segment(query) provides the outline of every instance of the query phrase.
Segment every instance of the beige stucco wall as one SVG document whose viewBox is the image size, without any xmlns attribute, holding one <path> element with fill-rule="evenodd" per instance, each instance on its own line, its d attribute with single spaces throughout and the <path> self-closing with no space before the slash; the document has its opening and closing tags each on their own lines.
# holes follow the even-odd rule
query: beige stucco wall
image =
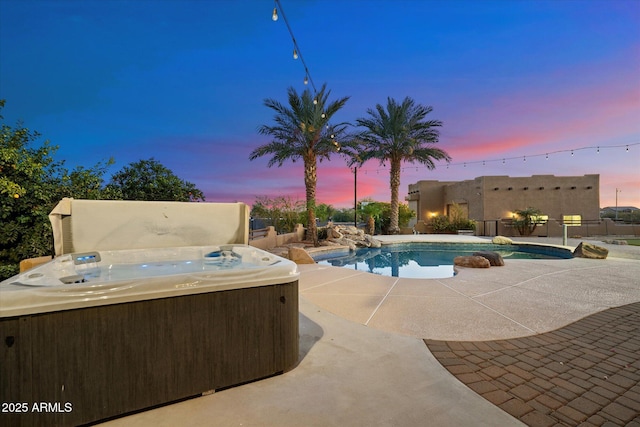
<svg viewBox="0 0 640 427">
<path fill-rule="evenodd" d="M 512 218 L 513 211 L 530 207 L 538 208 L 551 219 L 562 220 L 564 215 L 581 215 L 583 220 L 599 220 L 599 175 L 592 174 L 582 176 L 570 176 L 536 175 L 529 177 L 487 176 L 458 182 L 422 181 L 409 185 L 409 193 L 407 199 L 417 212 L 417 219 L 426 221 L 434 214 L 447 214 L 447 205 L 454 203 L 467 204 L 470 219 L 482 221 Z"/>
<path fill-rule="evenodd" d="M 414 184 L 410 184 L 407 199 L 412 209 L 416 209 L 417 220 L 427 221 L 434 214 L 444 214 L 446 207 L 444 194 L 445 186 L 452 183 L 432 180 L 424 180 Z M 417 208 L 412 207 L 412 202 L 414 202 Z"/>
</svg>

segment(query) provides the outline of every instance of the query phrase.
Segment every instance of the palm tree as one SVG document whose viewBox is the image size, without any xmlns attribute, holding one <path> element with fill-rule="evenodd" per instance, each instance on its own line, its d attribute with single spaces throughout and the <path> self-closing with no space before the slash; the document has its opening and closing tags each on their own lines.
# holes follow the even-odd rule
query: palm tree
<svg viewBox="0 0 640 427">
<path fill-rule="evenodd" d="M 438 143 L 439 133 L 437 128 L 442 126 L 442 122 L 438 120 L 425 120 L 426 115 L 434 109 L 430 106 L 421 106 L 408 96 L 400 104 L 392 98 L 387 98 L 386 111 L 382 105 L 377 104 L 375 109 L 367 109 L 368 117 L 356 119 L 356 125 L 366 128 L 358 137 L 362 145 L 362 157 L 363 161 L 374 158 L 379 160 L 382 165 L 388 160 L 391 166 L 390 173 L 391 205 L 390 233 L 394 234 L 399 233 L 398 219 L 399 205 L 398 194 L 400 183 L 401 162 L 418 162 L 424 164 L 430 171 L 435 168 L 434 160 L 444 160 L 448 162 L 452 159 L 446 152 L 431 145 Z"/>
<path fill-rule="evenodd" d="M 325 159 L 329 159 L 331 154 L 340 150 L 339 138 L 344 134 L 347 124 L 343 123 L 331 126 L 329 122 L 334 114 L 344 106 L 349 97 L 345 97 L 328 103 L 330 91 L 326 91 L 326 83 L 315 96 L 307 89 L 300 96 L 292 86 L 288 90 L 288 107 L 273 99 L 266 99 L 263 104 L 275 111 L 274 126 L 263 125 L 258 128 L 259 134 L 272 136 L 273 140 L 269 143 L 258 147 L 250 155 L 250 160 L 267 155 L 272 156 L 268 163 L 268 167 L 275 165 L 282 166 L 286 160 L 295 161 L 302 158 L 304 166 L 304 178 L 306 193 L 306 205 L 308 221 L 307 234 L 306 238 L 313 241 L 314 245 L 318 245 L 317 228 L 315 218 L 315 204 L 317 177 L 317 162 Z"/>
</svg>

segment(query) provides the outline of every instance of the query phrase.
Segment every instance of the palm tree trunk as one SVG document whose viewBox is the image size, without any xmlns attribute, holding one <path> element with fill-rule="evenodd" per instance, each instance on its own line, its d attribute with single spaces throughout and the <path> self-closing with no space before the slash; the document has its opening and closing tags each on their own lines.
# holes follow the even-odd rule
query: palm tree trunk
<svg viewBox="0 0 640 427">
<path fill-rule="evenodd" d="M 304 170 L 306 195 L 307 222 L 308 222 L 306 233 L 306 240 L 310 240 L 313 241 L 314 246 L 319 246 L 317 231 L 315 209 L 316 184 L 317 182 L 317 168 L 315 155 L 309 155 L 304 159 L 305 172 Z"/>
<path fill-rule="evenodd" d="M 391 159 L 390 181 L 391 197 L 391 212 L 389 232 L 391 234 L 400 234 L 399 223 L 399 199 L 398 201 L 399 193 L 401 164 L 400 159 Z"/>
</svg>

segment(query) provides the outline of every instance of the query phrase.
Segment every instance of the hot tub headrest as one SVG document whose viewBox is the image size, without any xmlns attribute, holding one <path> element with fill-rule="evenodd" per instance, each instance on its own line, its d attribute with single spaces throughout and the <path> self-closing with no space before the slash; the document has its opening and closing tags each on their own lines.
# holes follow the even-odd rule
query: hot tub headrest
<svg viewBox="0 0 640 427">
<path fill-rule="evenodd" d="M 242 203 L 207 203 L 185 202 L 88 200 L 63 198 L 49 215 L 53 230 L 56 256 L 66 253 L 108 250 L 157 248 L 162 247 L 195 246 L 227 244 L 247 244 L 249 233 L 249 207 Z"/>
</svg>

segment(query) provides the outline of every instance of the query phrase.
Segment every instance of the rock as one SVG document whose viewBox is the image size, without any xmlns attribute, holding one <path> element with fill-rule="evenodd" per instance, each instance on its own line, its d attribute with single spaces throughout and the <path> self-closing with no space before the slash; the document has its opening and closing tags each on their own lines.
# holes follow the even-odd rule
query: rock
<svg viewBox="0 0 640 427">
<path fill-rule="evenodd" d="M 319 244 L 321 246 L 342 246 L 338 243 L 333 241 L 327 240 L 322 240 L 324 241 L 320 241 Z"/>
<path fill-rule="evenodd" d="M 380 248 L 381 246 L 381 242 L 377 239 L 373 238 L 372 236 L 368 235 L 365 234 L 364 237 L 369 243 L 370 247 L 375 248 Z"/>
<path fill-rule="evenodd" d="M 504 266 L 504 261 L 502 257 L 499 253 L 492 251 L 478 251 L 473 253 L 473 256 L 480 256 L 485 258 L 489 260 L 491 266 Z"/>
<path fill-rule="evenodd" d="M 356 246 L 354 242 L 352 240 L 342 237 L 344 238 L 338 239 L 332 239 L 331 241 L 340 245 L 349 247 L 349 249 L 353 251 L 356 250 Z"/>
<path fill-rule="evenodd" d="M 302 248 L 290 247 L 288 254 L 288 258 L 293 261 L 297 264 L 315 264 L 315 262 L 308 252 Z"/>
<path fill-rule="evenodd" d="M 328 230 L 327 234 L 329 239 L 339 239 L 343 238 L 343 235 L 338 229 L 334 228 L 328 228 Z"/>
<path fill-rule="evenodd" d="M 380 241 L 363 232 L 364 231 L 352 226 L 333 225 L 332 224 L 327 227 L 327 240 L 342 245 L 349 246 L 351 250 L 355 250 L 358 247 L 371 247 L 378 248 L 382 245 Z"/>
<path fill-rule="evenodd" d="M 608 249 L 604 248 L 588 243 L 581 242 L 576 248 L 573 252 L 573 257 L 580 257 L 594 259 L 606 259 L 608 253 Z"/>
<path fill-rule="evenodd" d="M 476 268 L 490 268 L 490 263 L 488 259 L 484 257 L 480 256 L 459 256 L 454 258 L 454 265 L 463 267 Z"/>
<path fill-rule="evenodd" d="M 628 245 L 628 242 L 625 240 L 604 240 L 603 242 L 608 244 L 623 245 Z"/>
<path fill-rule="evenodd" d="M 497 244 L 511 244 L 514 242 L 510 238 L 502 236 L 496 236 L 492 239 L 492 243 Z"/>
</svg>

